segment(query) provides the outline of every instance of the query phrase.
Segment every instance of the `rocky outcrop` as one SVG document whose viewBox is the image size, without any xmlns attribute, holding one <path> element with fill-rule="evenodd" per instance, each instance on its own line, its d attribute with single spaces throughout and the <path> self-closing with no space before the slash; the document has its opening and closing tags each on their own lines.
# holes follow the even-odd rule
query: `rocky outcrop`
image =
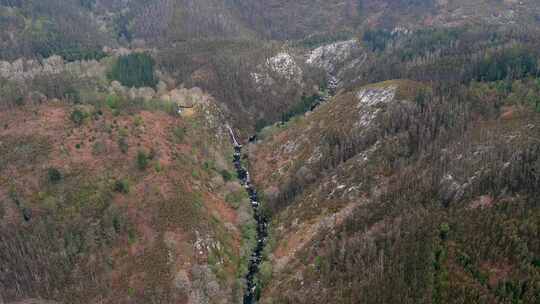
<svg viewBox="0 0 540 304">
<path fill-rule="evenodd" d="M 359 44 L 357 40 L 353 39 L 352 40 L 342 41 L 326 45 L 321 46 L 311 51 L 308 55 L 306 62 L 307 64 L 318 67 L 324 69 L 327 73 L 334 74 L 338 66 L 347 60 L 352 56 L 355 51 L 359 49 Z"/>
<path fill-rule="evenodd" d="M 356 93 L 356 96 L 359 102 L 356 107 L 359 113 L 359 117 L 355 124 L 354 123 L 355 127 L 363 129 L 370 126 L 371 122 L 376 118 L 378 114 L 382 111 L 381 107 L 395 99 L 396 87 L 393 86 L 385 88 L 371 88 L 363 89 Z"/>
<path fill-rule="evenodd" d="M 350 80 L 350 76 L 346 75 L 354 75 L 354 71 L 360 67 L 367 60 L 367 54 L 362 48 L 359 41 L 355 39 L 350 39 L 352 40 L 341 41 L 321 46 L 313 50 L 307 54 L 306 64 L 310 66 L 322 69 L 328 74 L 328 87 L 330 91 L 334 91 L 342 86 L 345 81 Z"/>
<path fill-rule="evenodd" d="M 266 63 L 267 67 L 273 72 L 289 80 L 293 81 L 300 82 L 302 77 L 302 71 L 294 59 L 289 53 L 285 52 L 281 52 L 276 55 L 268 59 Z"/>
<path fill-rule="evenodd" d="M 302 85 L 303 74 L 303 70 L 292 55 L 290 53 L 283 51 L 267 59 L 263 64 L 259 65 L 256 72 L 252 72 L 250 75 L 254 83 L 259 87 L 263 86 L 268 87 L 272 86 L 281 80 L 298 85 Z"/>
</svg>

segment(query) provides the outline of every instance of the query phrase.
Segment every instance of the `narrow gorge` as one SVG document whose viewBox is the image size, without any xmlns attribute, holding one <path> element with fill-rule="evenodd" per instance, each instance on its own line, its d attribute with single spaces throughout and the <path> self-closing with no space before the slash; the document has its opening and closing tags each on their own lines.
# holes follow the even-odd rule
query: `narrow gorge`
<svg viewBox="0 0 540 304">
<path fill-rule="evenodd" d="M 256 228 L 257 242 L 249 260 L 248 272 L 245 277 L 246 281 L 246 289 L 243 302 L 245 304 L 251 304 L 256 303 L 258 299 L 257 284 L 257 274 L 259 273 L 260 265 L 263 259 L 262 255 L 268 236 L 268 221 L 262 207 L 256 190 L 251 182 L 249 171 L 242 165 L 242 150 L 243 146 L 236 139 L 234 132 L 230 126 L 227 126 L 235 151 L 233 161 L 236 172 L 241 184 L 245 189 L 249 197 L 251 205 L 253 209 L 253 213 L 256 223 Z"/>
</svg>

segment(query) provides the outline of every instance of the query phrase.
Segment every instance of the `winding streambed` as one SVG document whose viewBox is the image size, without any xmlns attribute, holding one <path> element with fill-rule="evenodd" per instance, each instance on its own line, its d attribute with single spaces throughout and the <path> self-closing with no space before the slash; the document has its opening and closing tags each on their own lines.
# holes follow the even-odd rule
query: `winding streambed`
<svg viewBox="0 0 540 304">
<path fill-rule="evenodd" d="M 241 163 L 242 153 L 242 145 L 237 140 L 231 127 L 227 125 L 235 151 L 233 161 L 236 171 L 241 183 L 248 193 L 256 222 L 257 242 L 249 261 L 248 272 L 246 276 L 246 288 L 243 304 L 253 304 L 257 302 L 257 290 L 256 275 L 258 274 L 262 260 L 262 254 L 268 235 L 268 224 L 267 219 L 264 215 L 257 193 L 251 182 L 250 175 L 246 168 L 243 167 Z"/>
</svg>

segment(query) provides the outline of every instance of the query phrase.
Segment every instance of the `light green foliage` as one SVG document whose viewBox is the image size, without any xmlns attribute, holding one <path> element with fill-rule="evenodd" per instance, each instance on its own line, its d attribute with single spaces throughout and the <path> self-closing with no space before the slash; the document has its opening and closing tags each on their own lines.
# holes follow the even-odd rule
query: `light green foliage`
<svg viewBox="0 0 540 304">
<path fill-rule="evenodd" d="M 128 243 L 131 245 L 135 244 L 137 242 L 138 236 L 136 230 L 132 227 L 131 226 L 129 230 L 128 228 Z"/>
<path fill-rule="evenodd" d="M 241 230 L 243 239 L 246 243 L 252 245 L 250 246 L 254 246 L 256 242 L 256 234 L 257 236 L 256 229 L 256 223 L 249 223 L 243 225 Z"/>
<path fill-rule="evenodd" d="M 107 106 L 112 109 L 118 109 L 120 106 L 122 102 L 122 100 L 120 96 L 113 94 L 111 94 L 107 96 L 106 101 Z"/>
<path fill-rule="evenodd" d="M 185 138 L 186 132 L 187 131 L 185 127 L 174 127 L 173 130 L 174 141 L 177 143 L 183 143 Z"/>
<path fill-rule="evenodd" d="M 129 131 L 128 129 L 124 127 L 120 127 L 118 130 L 118 135 L 121 137 L 127 137 L 129 135 Z"/>
<path fill-rule="evenodd" d="M 230 173 L 227 169 L 223 169 L 219 171 L 220 175 L 221 175 L 225 182 L 231 181 L 233 179 L 234 175 Z"/>
<path fill-rule="evenodd" d="M 264 261 L 260 266 L 260 271 L 259 276 L 258 276 L 262 287 L 267 286 L 267 285 L 271 280 L 273 276 L 273 269 L 272 262 L 268 261 Z"/>
<path fill-rule="evenodd" d="M 243 200 L 247 199 L 248 197 L 246 192 L 242 188 L 241 190 L 227 194 L 225 198 L 226 202 L 230 204 L 233 208 L 238 209 Z"/>
<path fill-rule="evenodd" d="M 444 223 L 440 225 L 440 232 L 439 232 L 441 240 L 446 240 L 450 231 L 450 226 L 446 223 Z"/>
<path fill-rule="evenodd" d="M 150 161 L 149 157 L 144 151 L 140 150 L 139 150 L 137 154 L 137 165 L 140 170 L 145 170 L 147 167 Z"/>
<path fill-rule="evenodd" d="M 134 121 L 134 125 L 137 127 L 141 126 L 145 123 L 144 122 L 143 118 L 139 115 L 137 115 L 136 117 L 135 115 Z"/>
<path fill-rule="evenodd" d="M 110 94 L 105 98 L 105 102 L 106 106 L 112 110 L 114 116 L 118 116 L 122 113 L 131 113 L 144 110 L 154 112 L 159 111 L 167 113 L 171 115 L 177 115 L 177 108 L 176 104 L 170 101 L 166 101 L 157 99 L 147 100 L 139 98 L 131 100 L 119 95 L 114 94 Z M 140 121 L 137 123 L 141 123 L 144 121 Z"/>
<path fill-rule="evenodd" d="M 126 194 L 129 193 L 130 189 L 130 185 L 128 180 L 124 179 L 118 179 L 120 180 L 116 180 L 114 186 L 114 190 L 117 192 Z"/>
<path fill-rule="evenodd" d="M 156 162 L 154 168 L 157 173 L 161 172 L 163 169 L 163 168 L 160 162 L 158 162 L 160 161 Z"/>
</svg>

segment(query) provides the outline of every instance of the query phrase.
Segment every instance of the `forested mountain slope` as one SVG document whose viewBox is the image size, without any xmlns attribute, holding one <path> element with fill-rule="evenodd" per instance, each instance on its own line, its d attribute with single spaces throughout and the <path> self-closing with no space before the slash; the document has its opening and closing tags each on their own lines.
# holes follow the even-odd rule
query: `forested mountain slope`
<svg viewBox="0 0 540 304">
<path fill-rule="evenodd" d="M 463 29 L 424 31 L 390 38 L 367 54 L 361 54 L 361 63 L 352 68 L 346 62 L 338 72 L 344 78 L 337 95 L 307 115 L 262 130 L 259 143 L 250 146 L 250 159 L 256 185 L 263 190 L 273 220 L 271 238 L 260 276 L 262 303 L 534 303 L 540 298 L 540 280 L 538 236 L 539 136 L 540 85 L 537 54 L 538 36 L 534 31 L 502 31 L 491 29 Z M 463 42 L 474 38 L 474 45 Z M 393 76 L 410 79 L 392 80 Z M 348 62 L 356 63 L 353 55 Z"/>
<path fill-rule="evenodd" d="M 306 117 L 291 121 L 284 129 L 268 130 L 262 142 L 250 148 L 255 182 L 263 189 L 273 216 L 272 237 L 261 277 L 263 284 L 262 303 L 447 303 L 503 303 L 514 300 L 535 304 L 539 297 L 538 240 L 538 125 L 540 117 L 530 106 L 506 105 L 486 117 L 468 104 L 435 95 L 424 104 L 417 102 L 425 85 L 408 81 L 390 81 L 356 89 L 339 95 Z M 488 89 L 482 85 L 471 90 Z"/>
<path fill-rule="evenodd" d="M 524 25 L 537 24 L 540 17 L 539 9 L 533 0 L 514 1 L 484 0 L 463 1 L 459 0 L 436 1 L 432 0 L 342 0 L 320 1 L 316 0 L 288 1 L 277 0 L 259 1 L 229 0 L 225 1 L 209 0 L 154 0 L 150 1 L 132 0 L 115 0 L 111 1 L 95 0 L 45 0 L 37 1 L 1 0 L 0 5 L 0 24 L 2 28 L 2 58 L 38 55 L 46 57 L 53 53 L 73 56 L 78 51 L 88 52 L 98 50 L 103 46 L 128 45 L 168 45 L 172 43 L 196 39 L 248 39 L 259 38 L 281 40 L 301 40 L 312 41 L 334 36 L 353 35 L 369 26 L 391 30 L 396 28 L 407 29 L 417 29 L 423 27 L 450 27 L 468 24 L 513 25 Z"/>
</svg>

